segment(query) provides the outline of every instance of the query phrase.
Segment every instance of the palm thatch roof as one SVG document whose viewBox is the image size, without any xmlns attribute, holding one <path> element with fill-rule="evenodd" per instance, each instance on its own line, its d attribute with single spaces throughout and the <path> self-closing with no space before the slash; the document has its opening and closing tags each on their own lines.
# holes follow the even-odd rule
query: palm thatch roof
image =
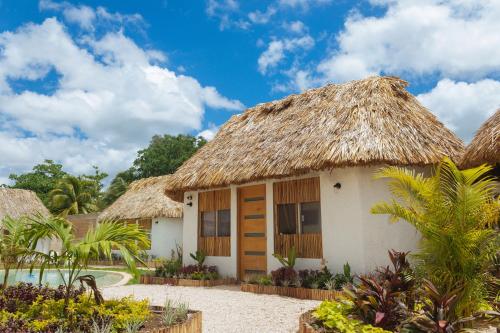
<svg viewBox="0 0 500 333">
<path fill-rule="evenodd" d="M 0 188 L 0 221 L 6 217 L 17 218 L 33 216 L 39 214 L 46 216 L 50 215 L 49 211 L 35 193 L 29 190 L 4 188 Z"/>
<path fill-rule="evenodd" d="M 213 188 L 271 178 L 278 178 L 338 167 L 384 164 L 399 165 L 427 165 L 437 163 L 446 155 L 457 161 L 463 152 L 463 143 L 405 89 L 408 83 L 396 77 L 371 77 L 366 79 L 342 84 L 332 84 L 279 100 L 258 105 L 232 117 L 219 131 L 215 138 L 181 166 L 170 181 L 165 191 L 179 200 L 183 192 L 189 190 Z"/>
<path fill-rule="evenodd" d="M 485 163 L 494 165 L 500 162 L 500 109 L 492 116 L 480 127 L 472 141 L 467 148 L 464 155 L 461 163 L 463 167 L 473 167 Z"/>
<path fill-rule="evenodd" d="M 128 219 L 151 218 L 159 217 L 180 218 L 183 216 L 182 204 L 176 202 L 171 199 L 164 193 L 164 189 L 169 181 L 170 175 L 164 176 L 154 177 L 137 180 L 130 184 L 128 190 L 111 205 L 107 208 L 99 215 L 98 220 L 109 219 Z"/>
</svg>

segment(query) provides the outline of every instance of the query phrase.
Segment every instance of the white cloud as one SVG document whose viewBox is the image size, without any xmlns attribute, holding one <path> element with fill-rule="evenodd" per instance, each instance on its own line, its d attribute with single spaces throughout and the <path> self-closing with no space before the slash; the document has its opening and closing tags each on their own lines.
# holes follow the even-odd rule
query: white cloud
<svg viewBox="0 0 500 333">
<path fill-rule="evenodd" d="M 388 7 L 385 15 L 378 17 L 364 16 L 357 12 L 351 14 L 345 23 L 344 29 L 337 37 L 338 47 L 318 65 L 317 69 L 326 80 L 341 81 L 360 78 L 372 73 L 409 74 L 420 76 L 433 74 L 456 79 L 479 79 L 488 73 L 500 70 L 500 1 L 494 0 L 477 2 L 457 0 L 428 0 L 424 1 L 408 0 L 377 0 L 371 2 Z"/>
<path fill-rule="evenodd" d="M 212 123 L 210 123 L 207 129 L 204 130 L 198 133 L 197 136 L 200 136 L 204 138 L 208 141 L 210 141 L 214 138 L 217 133 L 219 129 L 219 127 Z"/>
<path fill-rule="evenodd" d="M 322 5 L 332 3 L 333 0 L 278 0 L 278 3 L 282 6 L 287 6 L 293 8 L 302 7 L 300 8 L 307 9 L 313 5 Z"/>
<path fill-rule="evenodd" d="M 5 177 L 8 173 L 28 169 L 47 158 L 60 161 L 72 172 L 88 172 L 94 163 L 111 174 L 130 165 L 138 149 L 146 145 L 152 135 L 167 133 L 172 134 L 200 130 L 206 107 L 240 110 L 244 107 L 239 101 L 231 100 L 219 94 L 215 88 L 202 86 L 195 78 L 178 74 L 156 63 L 166 59 L 162 52 L 141 48 L 121 32 L 111 32 L 98 39 L 87 34 L 77 41 L 70 36 L 61 22 L 51 17 L 40 24 L 28 24 L 13 32 L 0 32 L 0 137 L 2 162 L 0 166 L 0 176 Z M 45 80 L 50 72 L 57 72 L 58 78 L 54 91 L 43 93 L 38 91 L 13 89 L 10 85 L 18 80 Z"/>
<path fill-rule="evenodd" d="M 451 129 L 467 142 L 471 141 L 473 135 L 484 121 L 496 111 L 500 106 L 500 82 L 488 79 L 478 81 L 474 83 L 458 82 L 448 79 L 443 79 L 430 91 L 417 96 L 421 103 L 434 112 L 438 117 L 442 121 Z"/>
<path fill-rule="evenodd" d="M 296 20 L 298 21 L 286 22 L 283 25 L 283 26 L 287 31 L 292 33 L 301 34 L 307 31 L 308 30 L 304 23 L 302 21 Z"/>
<path fill-rule="evenodd" d="M 262 53 L 258 59 L 258 66 L 259 70 L 262 74 L 266 74 L 269 69 L 274 67 L 285 58 L 285 52 L 293 52 L 299 49 L 304 50 L 312 48 L 314 45 L 314 39 L 309 35 L 298 38 L 277 39 L 270 42 L 267 49 Z"/>
<path fill-rule="evenodd" d="M 232 16 L 234 13 L 238 12 L 239 8 L 239 3 L 235 0 L 207 0 L 206 12 L 209 17 L 217 18 L 219 21 L 219 29 L 223 30 L 234 26 L 241 29 L 247 29 L 250 27 L 250 23 L 245 19 L 233 19 Z"/>
<path fill-rule="evenodd" d="M 76 24 L 85 30 L 94 30 L 96 22 L 106 22 L 122 24 L 126 24 L 128 23 L 140 26 L 144 24 L 143 17 L 139 14 L 126 15 L 119 13 L 110 13 L 103 7 L 99 7 L 95 10 L 89 6 L 81 5 L 74 5 L 66 1 L 60 2 L 55 2 L 51 0 L 39 0 L 39 6 L 40 10 L 61 12 L 64 18 L 67 22 Z"/>
<path fill-rule="evenodd" d="M 277 13 L 277 9 L 273 6 L 269 6 L 263 13 L 259 10 L 254 11 L 249 13 L 248 16 L 249 20 L 253 23 L 258 24 L 264 24 L 268 23 L 271 18 Z"/>
</svg>

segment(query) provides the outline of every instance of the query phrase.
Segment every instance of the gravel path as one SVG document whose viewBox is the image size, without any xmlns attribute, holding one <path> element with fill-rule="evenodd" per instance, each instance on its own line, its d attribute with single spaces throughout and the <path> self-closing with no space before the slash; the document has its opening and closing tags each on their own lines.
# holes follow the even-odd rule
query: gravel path
<svg viewBox="0 0 500 333">
<path fill-rule="evenodd" d="M 272 295 L 260 295 L 239 291 L 239 287 L 223 287 L 205 288 L 150 285 L 131 285 L 125 286 L 103 288 L 103 294 L 105 298 L 125 297 L 131 295 L 138 299 L 149 299 L 153 305 L 163 305 L 166 298 L 188 302 L 191 309 L 203 311 L 203 333 L 219 333 L 267 333 L 298 332 L 298 319 L 300 314 L 318 305 L 319 301 L 302 300 Z"/>
</svg>

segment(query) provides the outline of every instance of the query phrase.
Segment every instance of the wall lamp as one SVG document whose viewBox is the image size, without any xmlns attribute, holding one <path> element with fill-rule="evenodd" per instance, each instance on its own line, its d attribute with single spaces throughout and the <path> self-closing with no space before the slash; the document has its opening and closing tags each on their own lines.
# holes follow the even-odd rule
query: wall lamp
<svg viewBox="0 0 500 333">
<path fill-rule="evenodd" d="M 339 189 L 341 188 L 341 183 L 337 182 L 334 186 L 334 188 Z"/>
</svg>

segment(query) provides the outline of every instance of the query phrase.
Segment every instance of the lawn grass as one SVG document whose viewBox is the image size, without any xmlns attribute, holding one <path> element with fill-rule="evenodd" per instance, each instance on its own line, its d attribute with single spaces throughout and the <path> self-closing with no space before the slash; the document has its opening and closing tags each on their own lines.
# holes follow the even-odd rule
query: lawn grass
<svg viewBox="0 0 500 333">
<path fill-rule="evenodd" d="M 90 266 L 89 265 L 88 270 L 99 270 L 108 271 L 123 272 L 128 273 L 132 275 L 132 279 L 128 281 L 127 285 L 131 285 L 138 284 L 139 282 L 140 275 L 146 273 L 151 272 L 151 270 L 146 268 L 137 268 L 137 273 L 133 274 L 128 268 L 124 267 L 102 267 Z"/>
</svg>

